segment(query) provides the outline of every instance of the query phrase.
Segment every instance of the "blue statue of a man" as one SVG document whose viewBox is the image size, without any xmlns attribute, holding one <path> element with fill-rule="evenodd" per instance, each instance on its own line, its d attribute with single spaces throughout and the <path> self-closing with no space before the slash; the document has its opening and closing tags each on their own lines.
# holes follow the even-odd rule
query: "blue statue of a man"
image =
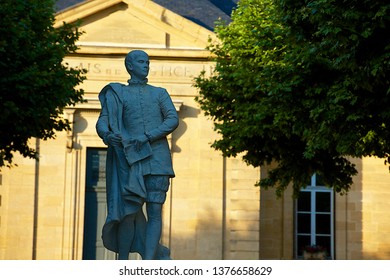
<svg viewBox="0 0 390 280">
<path fill-rule="evenodd" d="M 102 109 L 96 125 L 97 133 L 108 147 L 106 169 L 107 205 L 108 214 L 102 232 L 103 243 L 106 248 L 118 253 L 118 259 L 127 260 L 130 252 L 138 252 L 143 259 L 169 259 L 169 249 L 159 244 L 162 228 L 162 207 L 165 201 L 170 179 L 175 176 L 172 163 L 170 150 L 166 136 L 176 129 L 179 123 L 177 112 L 169 95 L 165 89 L 149 85 L 147 78 L 149 71 L 149 56 L 142 50 L 133 50 L 125 57 L 125 66 L 131 77 L 128 81 L 128 85 L 117 83 L 111 83 L 104 87 L 99 95 Z M 143 203 L 146 203 L 147 220 L 142 209 Z"/>
</svg>

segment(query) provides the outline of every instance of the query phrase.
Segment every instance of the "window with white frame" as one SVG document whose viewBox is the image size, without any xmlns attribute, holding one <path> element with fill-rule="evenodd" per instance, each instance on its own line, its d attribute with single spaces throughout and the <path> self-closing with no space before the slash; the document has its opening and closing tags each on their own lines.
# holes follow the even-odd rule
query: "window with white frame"
<svg viewBox="0 0 390 280">
<path fill-rule="evenodd" d="M 307 246 L 316 245 L 326 248 L 327 252 L 327 257 L 333 259 L 334 253 L 334 197 L 332 189 L 324 186 L 320 176 L 316 175 L 312 175 L 311 182 L 305 188 L 301 190 L 299 197 L 296 201 L 295 218 L 295 252 L 296 258 L 301 258 L 303 255 L 303 248 Z"/>
</svg>

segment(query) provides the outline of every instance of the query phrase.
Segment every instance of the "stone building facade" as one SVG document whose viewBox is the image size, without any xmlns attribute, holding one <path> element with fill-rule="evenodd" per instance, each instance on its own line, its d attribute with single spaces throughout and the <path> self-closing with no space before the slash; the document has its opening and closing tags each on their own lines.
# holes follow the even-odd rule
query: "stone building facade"
<svg viewBox="0 0 390 280">
<path fill-rule="evenodd" d="M 95 126 L 100 110 L 97 93 L 109 82 L 126 82 L 129 77 L 124 66 L 124 57 L 131 49 L 144 49 L 152 59 L 148 83 L 166 88 L 174 101 L 180 120 L 179 127 L 170 137 L 175 174 L 164 210 L 162 243 L 171 247 L 173 259 L 205 259 L 242 258 L 257 259 L 259 255 L 259 189 L 253 186 L 259 177 L 259 169 L 249 168 L 239 159 L 225 159 L 209 146 L 217 136 L 212 127 L 212 122 L 203 115 L 194 99 L 197 93 L 193 85 L 193 78 L 203 71 L 209 72 L 212 67 L 205 47 L 209 38 L 215 36 L 211 31 L 166 9 L 151 1 L 94 0 L 81 3 L 57 14 L 57 27 L 64 21 L 72 22 L 80 18 L 82 22 L 81 30 L 86 31 L 78 43 L 80 48 L 76 55 L 67 57 L 65 62 L 71 66 L 88 69 L 87 80 L 82 84 L 87 102 L 65 110 L 64 116 L 73 123 L 71 132 L 57 133 L 56 139 L 45 141 L 32 138 L 31 145 L 39 149 L 40 159 L 36 161 L 16 156 L 18 167 L 2 170 L 0 217 L 0 259 L 81 259 L 85 258 L 110 259 L 114 256 L 102 248 L 100 236 L 105 214 L 104 165 L 105 146 L 96 133 Z"/>
</svg>

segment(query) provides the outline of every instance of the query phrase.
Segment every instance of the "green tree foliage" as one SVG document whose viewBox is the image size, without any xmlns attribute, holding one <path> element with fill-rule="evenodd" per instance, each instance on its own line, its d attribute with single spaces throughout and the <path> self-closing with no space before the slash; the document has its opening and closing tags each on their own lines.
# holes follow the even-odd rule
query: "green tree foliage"
<svg viewBox="0 0 390 280">
<path fill-rule="evenodd" d="M 281 194 L 291 182 L 296 196 L 314 173 L 322 175 L 326 184 L 339 193 L 348 191 L 357 172 L 356 167 L 349 159 L 370 156 L 375 156 L 389 161 L 390 145 L 390 91 L 389 87 L 390 53 L 390 5 L 388 1 L 376 0 L 241 0 L 232 15 L 232 22 L 228 25 L 220 23 L 216 29 L 218 42 L 210 42 L 209 48 L 216 63 L 215 72 L 208 78 L 204 73 L 195 79 L 195 86 L 201 91 L 197 101 L 206 114 L 213 119 L 216 131 L 222 136 L 213 143 L 213 147 L 223 152 L 224 156 L 235 156 L 242 152 L 246 162 L 256 167 L 274 162 L 276 167 L 271 170 L 267 178 L 262 178 L 257 184 L 266 188 L 275 186 L 277 195 Z"/>
<path fill-rule="evenodd" d="M 47 139 L 55 137 L 55 131 L 61 131 L 70 128 L 67 120 L 61 118 L 64 107 L 83 101 L 81 89 L 76 90 L 75 86 L 81 83 L 84 78 L 83 71 L 70 68 L 63 64 L 64 56 L 73 53 L 77 49 L 75 43 L 81 34 L 74 25 L 65 24 L 57 29 L 53 27 L 54 21 L 54 0 L 1 0 L 0 5 L 0 98 L 0 166 L 12 166 L 13 153 L 18 151 L 25 157 L 37 158 L 37 152 L 28 145 L 28 140 L 32 137 Z"/>
</svg>

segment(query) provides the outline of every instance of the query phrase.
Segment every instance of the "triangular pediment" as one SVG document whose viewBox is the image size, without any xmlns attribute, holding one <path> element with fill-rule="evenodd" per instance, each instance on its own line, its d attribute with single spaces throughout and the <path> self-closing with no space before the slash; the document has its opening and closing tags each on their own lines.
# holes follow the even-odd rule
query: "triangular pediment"
<svg viewBox="0 0 390 280">
<path fill-rule="evenodd" d="M 84 32 L 78 43 L 83 48 L 93 47 L 114 48 L 139 48 L 164 49 L 203 49 L 207 46 L 209 37 L 213 37 L 214 33 L 203 27 L 174 13 L 171 11 L 151 1 L 145 0 L 90 0 L 61 12 L 56 15 L 56 26 L 60 25 L 64 22 L 73 22 L 77 20 L 81 20 L 80 30 Z"/>
</svg>

